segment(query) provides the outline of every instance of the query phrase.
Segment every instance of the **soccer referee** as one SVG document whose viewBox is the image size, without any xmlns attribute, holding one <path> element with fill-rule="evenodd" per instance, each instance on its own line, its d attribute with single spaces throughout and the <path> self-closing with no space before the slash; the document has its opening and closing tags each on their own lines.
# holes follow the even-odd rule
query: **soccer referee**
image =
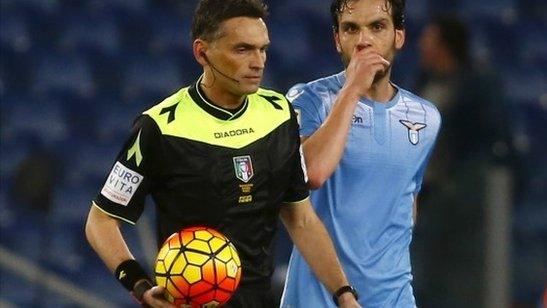
<svg viewBox="0 0 547 308">
<path fill-rule="evenodd" d="M 345 277 L 326 229 L 316 215 L 311 206 L 300 148 L 299 133 L 295 113 L 283 95 L 273 91 L 260 88 L 269 40 L 267 29 L 263 20 L 267 14 L 266 6 L 259 0 L 201 0 L 195 13 L 192 31 L 194 57 L 203 68 L 203 74 L 192 84 L 181 89 L 137 118 L 130 136 L 120 152 L 98 196 L 93 200 L 86 226 L 86 236 L 91 245 L 119 281 L 142 303 L 154 307 L 173 307 L 162 297 L 163 289 L 152 284 L 145 271 L 133 257 L 119 230 L 120 220 L 134 225 L 143 211 L 145 196 L 152 195 L 156 206 L 159 244 L 171 234 L 189 226 L 204 225 L 215 228 L 227 235 L 237 247 L 242 261 L 243 273 L 241 285 L 227 307 L 271 307 L 267 294 L 273 269 L 272 243 L 276 231 L 277 217 L 280 216 L 294 242 L 318 277 L 340 305 L 346 307 L 358 307 L 355 293 Z"/>
</svg>

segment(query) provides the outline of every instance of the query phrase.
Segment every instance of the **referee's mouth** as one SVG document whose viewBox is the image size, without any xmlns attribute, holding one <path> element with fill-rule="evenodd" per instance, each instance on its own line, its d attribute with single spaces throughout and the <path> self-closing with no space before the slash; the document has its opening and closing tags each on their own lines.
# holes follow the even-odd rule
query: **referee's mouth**
<svg viewBox="0 0 547 308">
<path fill-rule="evenodd" d="M 254 82 L 258 82 L 259 84 L 260 80 L 261 82 L 262 76 L 244 76 L 244 79 Z"/>
</svg>

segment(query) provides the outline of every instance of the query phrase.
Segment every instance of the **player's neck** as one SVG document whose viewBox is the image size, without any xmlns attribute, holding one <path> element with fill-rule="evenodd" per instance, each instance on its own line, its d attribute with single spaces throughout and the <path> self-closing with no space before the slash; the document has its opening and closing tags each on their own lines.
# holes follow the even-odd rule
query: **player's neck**
<svg viewBox="0 0 547 308">
<path fill-rule="evenodd" d="M 391 84 L 389 79 L 391 75 L 387 74 L 384 77 L 374 82 L 369 90 L 367 94 L 367 98 L 376 102 L 385 103 L 389 102 L 393 98 L 395 94 L 395 87 Z"/>
<path fill-rule="evenodd" d="M 232 109 L 236 109 L 241 106 L 245 99 L 245 96 L 236 95 L 230 92 L 228 89 L 224 88 L 221 82 L 212 78 L 205 73 L 200 84 L 200 89 L 205 95 L 209 102 L 219 107 L 230 110 Z"/>
</svg>

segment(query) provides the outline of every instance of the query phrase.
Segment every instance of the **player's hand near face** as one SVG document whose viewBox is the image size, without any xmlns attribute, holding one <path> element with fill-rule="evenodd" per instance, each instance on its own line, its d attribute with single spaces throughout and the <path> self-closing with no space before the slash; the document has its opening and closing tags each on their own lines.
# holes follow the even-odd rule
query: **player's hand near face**
<svg viewBox="0 0 547 308">
<path fill-rule="evenodd" d="M 145 307 L 160 308 L 175 308 L 175 306 L 169 302 L 164 298 L 164 293 L 165 289 L 162 287 L 158 286 L 154 286 L 143 294 L 143 300 L 145 304 Z"/>
<path fill-rule="evenodd" d="M 346 81 L 335 103 L 333 108 L 321 127 L 312 135 L 303 141 L 304 156 L 306 160 L 309 184 L 312 189 L 318 189 L 329 178 L 337 167 L 339 163 L 346 145 L 347 138 L 356 106 L 360 99 L 367 96 L 377 75 L 385 74 L 391 64 L 370 46 L 358 45 L 354 49 L 351 59 L 346 69 Z"/>
<path fill-rule="evenodd" d="M 377 75 L 385 72 L 390 65 L 390 62 L 388 61 L 370 47 L 355 46 L 351 59 L 346 70 L 346 81 L 345 88 L 355 93 L 360 97 L 366 97 L 366 96 L 374 81 Z"/>
</svg>

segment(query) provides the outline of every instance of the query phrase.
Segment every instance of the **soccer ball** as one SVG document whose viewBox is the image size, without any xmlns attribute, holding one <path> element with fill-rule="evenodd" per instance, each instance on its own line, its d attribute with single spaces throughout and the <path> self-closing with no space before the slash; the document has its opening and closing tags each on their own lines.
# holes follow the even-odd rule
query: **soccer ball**
<svg viewBox="0 0 547 308">
<path fill-rule="evenodd" d="M 165 288 L 167 300 L 179 307 L 198 307 L 207 308 L 219 306 L 227 302 L 238 287 L 241 277 L 241 263 L 237 251 L 229 239 L 221 233 L 213 229 L 205 227 L 192 227 L 184 229 L 177 233 L 172 234 L 164 243 L 157 256 L 155 267 L 155 274 L 156 284 Z"/>
</svg>

